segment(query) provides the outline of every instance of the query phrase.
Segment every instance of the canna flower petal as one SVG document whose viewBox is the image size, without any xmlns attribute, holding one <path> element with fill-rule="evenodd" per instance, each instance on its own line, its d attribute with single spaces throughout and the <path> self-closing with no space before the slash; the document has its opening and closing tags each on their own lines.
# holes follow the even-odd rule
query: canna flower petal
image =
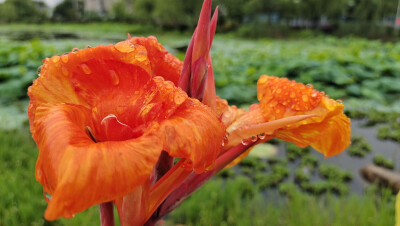
<svg viewBox="0 0 400 226">
<path fill-rule="evenodd" d="M 311 117 L 296 123 L 291 124 L 275 133 L 275 137 L 292 142 L 301 147 L 310 145 L 328 157 L 338 154 L 344 150 L 350 143 L 350 119 L 343 114 L 343 104 L 330 98 L 322 92 L 315 91 L 311 85 L 308 86 L 283 78 L 262 75 L 257 83 L 258 91 L 258 97 L 262 114 L 266 121 L 271 121 L 292 116 L 301 115 L 317 115 L 317 117 Z"/>
<path fill-rule="evenodd" d="M 132 192 L 148 179 L 163 149 L 172 156 L 187 159 L 190 163 L 186 167 L 199 173 L 210 167 L 219 153 L 222 140 L 226 129 L 212 110 L 195 99 L 190 98 L 172 82 L 158 76 L 154 77 L 154 67 L 149 59 L 146 47 L 139 44 L 133 45 L 129 40 L 113 45 L 96 47 L 73 52 L 66 55 L 53 57 L 44 61 L 41 75 L 29 89 L 28 93 L 31 99 L 29 109 L 30 129 L 39 148 L 39 155 L 36 167 L 36 178 L 43 186 L 46 193 L 51 196 L 45 215 L 46 219 L 51 220 L 61 217 L 69 217 L 93 205 L 117 199 Z"/>
<path fill-rule="evenodd" d="M 157 40 L 153 35 L 148 37 L 134 37 L 128 40 L 129 42 L 135 45 L 141 45 L 145 47 L 147 51 L 148 57 L 150 61 L 150 65 L 152 70 L 152 74 L 155 76 L 160 76 L 167 80 L 172 81 L 177 87 L 178 85 L 179 78 L 182 71 L 183 62 L 181 61 L 173 55 L 168 52 Z"/>
<path fill-rule="evenodd" d="M 130 192 L 146 180 L 158 158 L 163 145 L 151 131 L 136 139 L 132 139 L 122 142 L 111 141 L 107 142 L 94 143 L 85 132 L 84 127 L 92 124 L 90 117 L 90 110 L 81 106 L 66 104 L 56 104 L 54 105 L 41 105 L 37 110 L 34 125 L 37 132 L 32 135 L 38 145 L 40 151 L 36 167 L 36 178 L 43 185 L 44 191 L 50 195 L 49 204 L 45 214 L 45 219 L 52 220 L 62 217 L 72 217 L 75 213 L 83 211 L 93 205 L 113 200 Z"/>
</svg>

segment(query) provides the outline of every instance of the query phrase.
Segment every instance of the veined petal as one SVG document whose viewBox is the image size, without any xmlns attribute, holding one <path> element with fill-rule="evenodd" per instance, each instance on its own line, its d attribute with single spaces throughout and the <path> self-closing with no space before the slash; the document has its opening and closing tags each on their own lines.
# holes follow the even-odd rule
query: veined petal
<svg viewBox="0 0 400 226">
<path fill-rule="evenodd" d="M 85 126 L 92 126 L 89 110 L 83 107 L 69 104 L 55 104 L 53 105 L 42 105 L 37 110 L 34 125 L 37 129 L 33 136 L 39 147 L 39 156 L 36 167 L 36 178 L 43 185 L 44 191 L 52 195 L 45 215 L 46 219 L 51 220 L 61 217 L 72 217 L 75 213 L 80 212 L 93 205 L 113 200 L 131 192 L 148 178 L 162 150 L 162 142 L 150 131 L 138 138 L 124 141 L 94 143 L 85 132 Z"/>
<path fill-rule="evenodd" d="M 147 37 L 149 38 L 143 37 L 136 37 L 129 39 L 129 42 L 135 45 L 139 44 L 146 48 L 148 57 L 150 61 L 151 69 L 154 76 L 162 76 L 165 80 L 172 81 L 177 87 L 179 79 L 182 70 L 183 62 L 181 61 L 173 55 L 168 52 L 157 40 L 154 36 Z"/>
<path fill-rule="evenodd" d="M 216 100 L 216 108 L 217 114 L 221 119 L 221 120 L 227 128 L 229 126 L 245 113 L 245 110 L 235 107 L 237 106 L 232 105 L 228 105 L 228 104 L 227 100 L 220 98 L 217 95 Z"/>
<path fill-rule="evenodd" d="M 38 105 L 45 103 L 67 103 L 81 105 L 87 107 L 93 105 L 93 101 L 99 98 L 100 94 L 106 90 L 99 90 L 82 96 L 80 91 L 81 85 L 91 85 L 89 84 L 81 84 L 75 78 L 88 77 L 89 82 L 96 81 L 96 85 L 102 84 L 102 88 L 109 87 L 114 89 L 119 88 L 118 85 L 125 84 L 121 80 L 128 77 L 121 78 L 120 75 L 116 74 L 115 70 L 123 66 L 133 67 L 134 65 L 147 73 L 143 73 L 144 79 L 150 79 L 151 75 L 151 70 L 149 61 L 146 54 L 146 49 L 142 46 L 134 46 L 126 41 L 115 45 L 101 46 L 84 49 L 59 56 L 54 56 L 51 58 L 46 58 L 41 68 L 41 74 L 39 78 L 35 80 L 33 84 L 28 90 L 28 94 L 30 98 L 30 104 L 28 110 L 28 115 L 31 122 L 34 119 L 35 111 Z M 104 67 L 106 64 L 109 70 L 95 70 L 99 66 Z M 97 95 L 91 96 L 93 94 Z"/>
<path fill-rule="evenodd" d="M 322 153 L 327 157 L 338 154 L 346 148 L 350 143 L 350 119 L 345 116 L 343 112 L 343 104 L 331 99 L 322 92 L 315 91 L 311 85 L 308 86 L 283 78 L 262 75 L 258 82 L 258 99 L 260 100 L 261 112 L 266 121 L 270 121 L 296 115 L 318 115 L 287 126 L 276 133 L 276 137 L 285 140 L 293 142 L 302 147 L 310 145 Z"/>
<path fill-rule="evenodd" d="M 225 135 L 225 127 L 218 119 L 209 107 L 205 106 L 195 99 L 189 99 L 177 109 L 176 113 L 169 118 L 171 119 L 160 124 L 160 128 L 161 132 L 164 136 L 165 144 L 164 149 L 172 156 L 185 158 L 191 160 L 192 163 L 187 166 L 191 168 L 197 173 L 200 173 L 210 168 L 219 154 L 223 139 Z"/>
</svg>

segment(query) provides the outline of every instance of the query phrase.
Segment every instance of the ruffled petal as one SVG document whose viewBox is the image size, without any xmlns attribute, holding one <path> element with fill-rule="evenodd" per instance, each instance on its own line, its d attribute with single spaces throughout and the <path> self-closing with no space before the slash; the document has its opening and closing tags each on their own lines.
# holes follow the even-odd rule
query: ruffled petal
<svg viewBox="0 0 400 226">
<path fill-rule="evenodd" d="M 344 105 L 330 98 L 322 92 L 315 91 L 311 85 L 308 86 L 283 78 L 262 75 L 258 82 L 258 98 L 260 101 L 261 112 L 265 120 L 269 121 L 297 115 L 316 115 L 316 117 L 311 117 L 299 122 L 288 125 L 275 134 L 277 138 L 296 143 L 299 147 L 304 147 L 310 145 L 312 146 L 327 157 L 338 154 L 346 148 L 350 143 L 350 119 L 345 116 L 343 112 Z"/>
<path fill-rule="evenodd" d="M 45 59 L 41 69 L 40 77 L 34 81 L 33 85 L 28 90 L 28 94 L 30 98 L 30 105 L 28 109 L 28 113 L 30 121 L 34 118 L 35 112 L 38 105 L 45 103 L 67 103 L 81 105 L 87 107 L 91 106 L 95 100 L 98 100 L 102 93 L 105 93 L 111 89 L 118 89 L 125 88 L 138 81 L 134 81 L 129 77 L 115 72 L 122 67 L 128 70 L 134 67 L 136 71 L 146 71 L 141 76 L 133 77 L 137 79 L 150 79 L 151 75 L 150 63 L 147 57 L 146 49 L 141 45 L 134 46 L 127 41 L 123 41 L 115 45 L 101 46 L 84 49 L 59 56 L 55 56 Z M 98 87 L 103 88 L 98 90 L 91 90 L 90 87 Z M 106 66 L 107 70 L 100 70 L 98 67 L 102 69 Z M 128 84 L 125 80 L 131 81 Z M 80 83 L 85 81 L 86 79 L 87 83 Z M 31 130 L 35 129 L 31 127 Z"/>
<path fill-rule="evenodd" d="M 350 119 L 342 113 L 325 120 L 319 123 L 314 123 L 308 124 L 292 129 L 281 130 L 275 134 L 277 138 L 292 142 L 301 147 L 305 147 L 310 145 L 314 148 L 319 151 L 327 157 L 333 156 L 339 154 L 346 148 L 350 145 L 350 136 L 351 130 L 350 123 Z"/>
<path fill-rule="evenodd" d="M 185 158 L 191 160 L 191 164 L 186 167 L 192 168 L 197 173 L 201 173 L 212 167 L 215 160 L 219 154 L 225 134 L 225 126 L 219 121 L 217 117 L 210 108 L 200 103 L 197 99 L 187 99 L 168 120 L 161 123 L 160 126 L 160 133 L 164 138 L 164 149 L 172 156 Z"/>
<path fill-rule="evenodd" d="M 119 142 L 115 141 L 94 143 L 85 131 L 86 126 L 93 126 L 89 117 L 90 113 L 89 109 L 79 106 L 67 104 L 56 104 L 52 105 L 43 105 L 38 108 L 34 123 L 36 130 L 33 136 L 39 147 L 39 156 L 36 167 L 36 178 L 43 185 L 44 191 L 52 195 L 45 215 L 46 219 L 51 220 L 61 217 L 72 217 L 75 213 L 83 211 L 93 205 L 113 200 L 131 192 L 148 178 L 162 150 L 162 143 L 154 134 L 156 128 L 138 138 Z"/>
<path fill-rule="evenodd" d="M 151 68 L 153 76 L 162 76 L 165 80 L 172 81 L 177 87 L 179 79 L 182 70 L 183 62 L 181 61 L 173 55 L 168 52 L 157 40 L 153 35 L 149 37 L 136 37 L 129 39 L 130 43 L 137 45 L 141 45 L 146 48 L 148 57 L 151 63 Z"/>
<path fill-rule="evenodd" d="M 229 126 L 245 113 L 245 110 L 235 107 L 237 106 L 232 105 L 228 105 L 228 104 L 227 100 L 220 98 L 217 95 L 216 100 L 216 108 L 217 114 L 220 118 L 224 125 L 228 127 Z"/>
</svg>

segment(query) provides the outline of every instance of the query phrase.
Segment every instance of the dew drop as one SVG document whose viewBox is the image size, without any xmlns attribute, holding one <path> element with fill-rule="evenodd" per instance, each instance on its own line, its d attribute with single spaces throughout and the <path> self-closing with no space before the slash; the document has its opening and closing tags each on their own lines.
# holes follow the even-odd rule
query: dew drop
<svg viewBox="0 0 400 226">
<path fill-rule="evenodd" d="M 40 66 L 38 67 L 36 72 L 39 77 L 41 74 L 42 66 Z"/>
<path fill-rule="evenodd" d="M 264 133 L 260 133 L 259 135 L 258 133 L 258 138 L 262 140 L 264 140 L 266 138 L 266 134 Z"/>
<path fill-rule="evenodd" d="M 258 83 L 263 84 L 267 82 L 268 78 L 266 76 L 262 76 L 258 81 Z"/>
<path fill-rule="evenodd" d="M 186 99 L 186 98 L 185 96 L 181 94 L 178 94 L 174 96 L 174 100 L 175 104 L 179 104 L 178 105 L 183 103 Z"/>
<path fill-rule="evenodd" d="M 135 56 L 136 60 L 137 60 L 141 62 L 146 60 L 147 58 L 147 53 L 144 51 L 138 51 Z"/>
<path fill-rule="evenodd" d="M 111 79 L 113 85 L 118 85 L 119 83 L 119 77 L 115 71 L 113 70 L 109 70 L 110 75 Z"/>
<path fill-rule="evenodd" d="M 87 74 L 91 74 L 91 70 L 86 64 L 82 64 L 81 67 L 84 73 Z"/>
<path fill-rule="evenodd" d="M 308 96 L 307 95 L 303 95 L 302 98 L 302 99 L 304 102 L 308 102 Z"/>
<path fill-rule="evenodd" d="M 222 146 L 223 146 L 229 142 L 228 136 L 229 138 L 229 133 L 226 133 L 224 137 L 222 142 Z"/>
<path fill-rule="evenodd" d="M 256 142 L 258 140 L 258 136 L 253 136 L 249 139 L 253 142 Z"/>
<path fill-rule="evenodd" d="M 311 95 L 311 97 L 315 97 L 313 98 L 317 97 L 318 93 L 315 91 L 313 91 Z"/>
<path fill-rule="evenodd" d="M 67 63 L 69 59 L 68 60 L 68 55 L 65 54 L 61 56 L 61 59 L 63 63 Z"/>
<path fill-rule="evenodd" d="M 58 63 L 60 60 L 60 56 L 54 56 L 52 59 L 52 60 L 54 63 Z"/>
<path fill-rule="evenodd" d="M 93 48 L 89 45 L 86 46 L 87 49 L 91 48 Z"/>
<path fill-rule="evenodd" d="M 310 88 L 313 88 L 313 86 L 314 85 L 310 84 L 305 85 Z"/>
<path fill-rule="evenodd" d="M 67 68 L 63 66 L 62 65 L 61 70 L 63 75 L 66 76 L 70 73 L 69 72 Z"/>
<path fill-rule="evenodd" d="M 241 141 L 242 145 L 248 146 L 246 145 L 249 145 L 251 142 L 251 140 L 247 139 L 244 139 Z"/>
<path fill-rule="evenodd" d="M 52 198 L 52 197 L 49 193 L 45 192 L 45 197 L 49 200 L 53 199 Z"/>
<path fill-rule="evenodd" d="M 340 99 L 335 100 L 340 104 L 343 104 L 343 101 Z"/>
<path fill-rule="evenodd" d="M 77 48 L 73 48 L 72 51 L 74 53 L 78 52 L 80 50 Z"/>
</svg>

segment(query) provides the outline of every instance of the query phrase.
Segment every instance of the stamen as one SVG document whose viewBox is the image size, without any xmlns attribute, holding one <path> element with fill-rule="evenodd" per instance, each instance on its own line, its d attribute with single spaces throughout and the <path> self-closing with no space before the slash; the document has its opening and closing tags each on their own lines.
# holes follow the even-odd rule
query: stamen
<svg viewBox="0 0 400 226">
<path fill-rule="evenodd" d="M 93 133 L 90 127 L 88 126 L 86 126 L 85 129 L 85 131 L 89 137 L 93 142 L 97 143 L 97 141 L 93 134 Z"/>
</svg>

